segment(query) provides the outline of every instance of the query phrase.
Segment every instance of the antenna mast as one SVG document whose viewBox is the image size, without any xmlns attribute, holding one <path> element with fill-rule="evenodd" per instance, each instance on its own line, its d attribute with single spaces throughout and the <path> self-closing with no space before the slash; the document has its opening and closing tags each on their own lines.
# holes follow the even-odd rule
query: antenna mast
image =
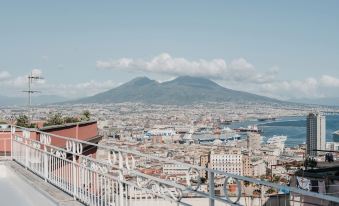
<svg viewBox="0 0 339 206">
<path fill-rule="evenodd" d="M 39 80 L 44 78 L 37 75 L 34 75 L 31 71 L 31 74 L 27 76 L 28 80 L 28 90 L 22 92 L 24 92 L 28 94 L 28 116 L 30 120 L 32 118 L 31 113 L 31 97 L 32 99 L 31 95 L 34 93 L 38 93 L 41 91 L 33 90 L 32 89 L 32 84 L 34 80 Z"/>
</svg>

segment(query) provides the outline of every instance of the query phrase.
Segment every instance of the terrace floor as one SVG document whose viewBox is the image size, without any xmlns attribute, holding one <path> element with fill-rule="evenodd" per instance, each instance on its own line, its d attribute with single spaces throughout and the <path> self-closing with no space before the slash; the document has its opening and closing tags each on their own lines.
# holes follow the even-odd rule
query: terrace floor
<svg viewBox="0 0 339 206">
<path fill-rule="evenodd" d="M 1 205 L 22 206 L 22 205 L 31 206 L 53 206 L 57 205 L 66 206 L 78 206 L 83 205 L 76 201 L 70 196 L 62 191 L 47 183 L 42 179 L 24 168 L 16 163 L 11 161 L 0 161 L 0 197 Z"/>
</svg>

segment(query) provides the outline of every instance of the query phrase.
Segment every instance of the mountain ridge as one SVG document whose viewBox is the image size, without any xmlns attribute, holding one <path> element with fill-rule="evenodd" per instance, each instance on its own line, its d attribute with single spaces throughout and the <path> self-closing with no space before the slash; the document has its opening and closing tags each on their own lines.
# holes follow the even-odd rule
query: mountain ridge
<svg viewBox="0 0 339 206">
<path fill-rule="evenodd" d="M 279 100 L 246 92 L 234 90 L 223 87 L 211 80 L 202 77 L 180 76 L 173 80 L 160 83 L 154 80 L 152 80 L 146 77 L 137 77 L 128 82 L 117 87 L 101 93 L 88 97 L 69 102 L 67 103 L 78 103 L 82 104 L 91 103 L 113 103 L 134 102 L 150 104 L 171 105 L 186 105 L 199 103 L 216 102 L 237 102 L 276 103 L 283 102 Z"/>
</svg>

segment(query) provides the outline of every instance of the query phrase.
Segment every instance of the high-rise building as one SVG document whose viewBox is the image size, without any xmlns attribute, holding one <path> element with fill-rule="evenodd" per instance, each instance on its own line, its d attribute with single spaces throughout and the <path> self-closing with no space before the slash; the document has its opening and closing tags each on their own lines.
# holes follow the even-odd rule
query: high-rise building
<svg viewBox="0 0 339 206">
<path fill-rule="evenodd" d="M 317 156 L 318 152 L 313 150 L 325 150 L 326 140 L 326 124 L 325 117 L 318 113 L 310 113 L 307 117 L 307 135 L 306 140 L 307 148 L 307 155 L 312 156 Z"/>
</svg>

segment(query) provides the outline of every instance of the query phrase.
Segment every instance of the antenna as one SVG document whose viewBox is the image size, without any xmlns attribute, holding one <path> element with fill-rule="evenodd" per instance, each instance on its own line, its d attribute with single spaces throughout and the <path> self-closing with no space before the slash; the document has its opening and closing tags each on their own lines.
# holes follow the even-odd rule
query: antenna
<svg viewBox="0 0 339 206">
<path fill-rule="evenodd" d="M 31 71 L 31 74 L 27 76 L 28 80 L 28 90 L 22 92 L 24 92 L 28 94 L 28 114 L 30 120 L 31 116 L 31 95 L 34 93 L 40 93 L 40 91 L 34 90 L 32 90 L 32 84 L 34 80 L 38 80 L 43 79 L 43 77 L 36 75 L 34 75 Z"/>
</svg>

